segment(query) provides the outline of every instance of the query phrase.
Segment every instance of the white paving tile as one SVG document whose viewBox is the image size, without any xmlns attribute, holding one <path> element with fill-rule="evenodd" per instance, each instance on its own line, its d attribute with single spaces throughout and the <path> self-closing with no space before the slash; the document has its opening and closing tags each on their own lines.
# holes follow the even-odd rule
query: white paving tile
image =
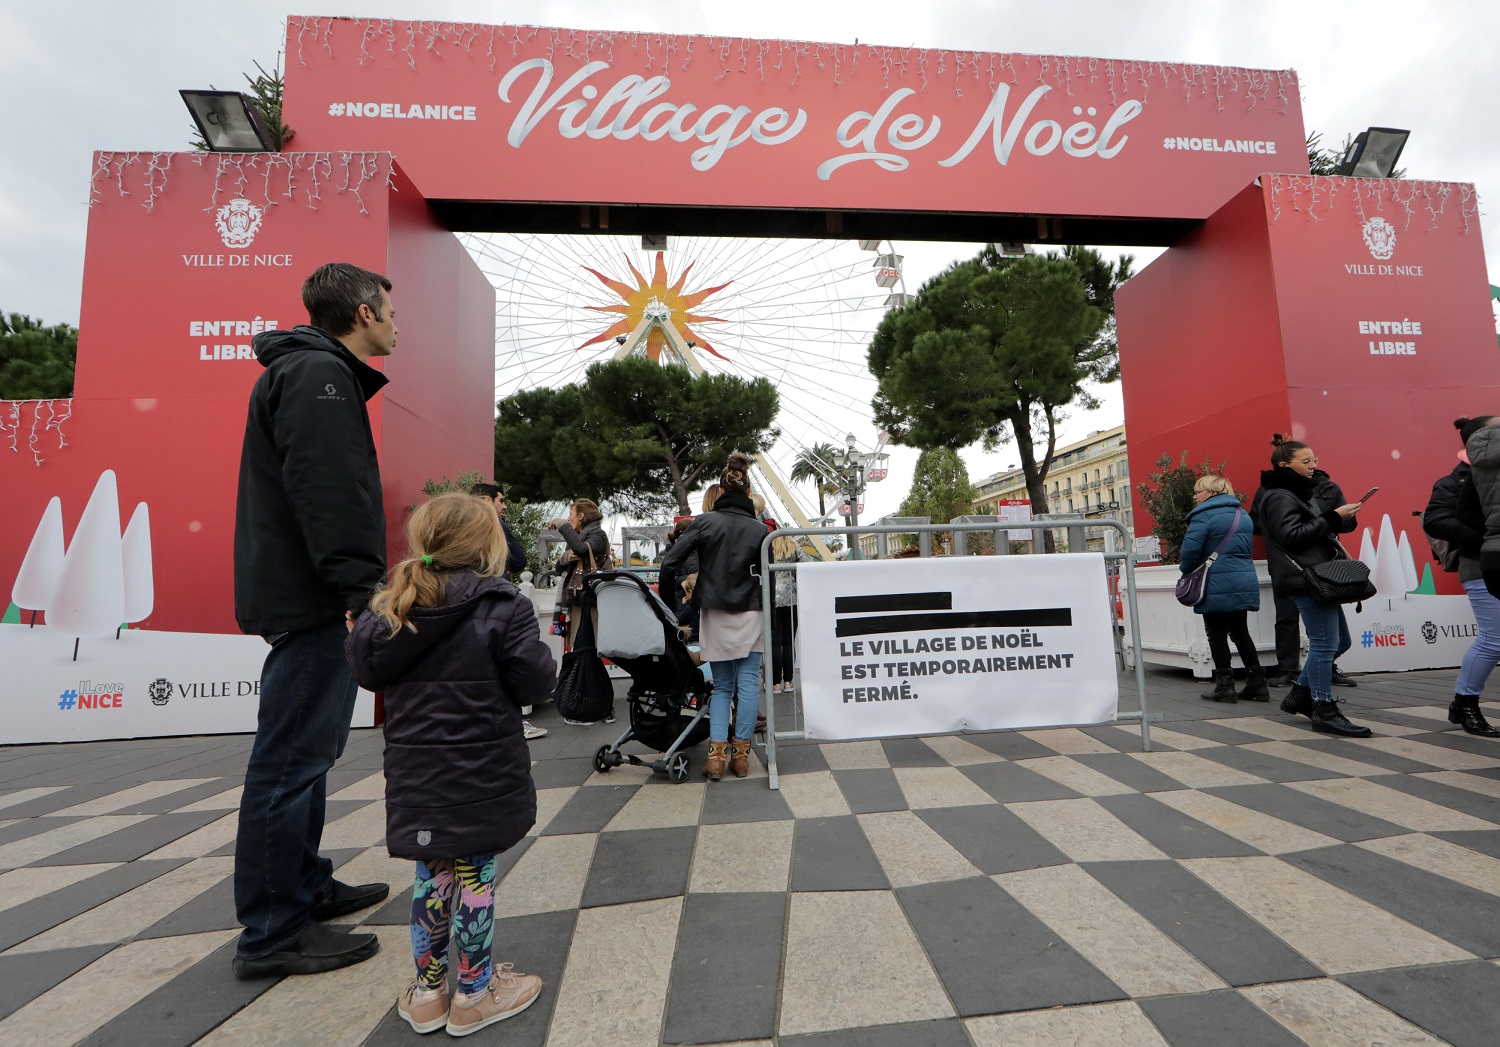
<svg viewBox="0 0 1500 1047">
<path fill-rule="evenodd" d="M 1225 987 L 1223 982 L 1206 967 L 1075 864 L 999 875 L 993 878 L 1032 913 L 1057 932 L 1082 955 L 1130 995 L 1137 997 L 1203 992 Z"/>
<path fill-rule="evenodd" d="M 992 797 L 977 786 L 960 771 L 953 767 L 904 767 L 893 770 L 910 809 L 919 809 L 990 804 L 995 802 Z"/>
<path fill-rule="evenodd" d="M 227 813 L 204 826 L 164 845 L 146 856 L 150 858 L 176 858 L 205 856 L 235 841 L 238 827 L 238 811 Z"/>
<path fill-rule="evenodd" d="M 1081 798 L 1017 803 L 1005 805 L 1075 862 L 1167 859 L 1166 855 L 1090 798 Z"/>
<path fill-rule="evenodd" d="M 1131 753 L 1132 757 L 1174 779 L 1191 789 L 1198 789 L 1237 785 L 1265 784 L 1267 780 L 1188 752 L 1153 752 L 1147 753 Z"/>
<path fill-rule="evenodd" d="M 240 807 L 243 786 L 239 785 L 206 798 L 174 809 L 174 813 L 183 813 L 236 810 Z"/>
<path fill-rule="evenodd" d="M 816 771 L 782 776 L 779 780 L 779 790 L 796 818 L 801 819 L 849 815 L 851 811 L 842 791 L 830 771 Z"/>
<path fill-rule="evenodd" d="M 1188 859 L 1179 862 L 1327 973 L 1332 974 L 1471 959 L 1473 955 L 1280 859 L 1265 857 Z"/>
<path fill-rule="evenodd" d="M 794 822 L 786 820 L 701 826 L 698 830 L 689 886 L 691 892 L 786 892 L 788 885 L 794 833 Z"/>
<path fill-rule="evenodd" d="M 979 870 L 911 811 L 858 815 L 858 821 L 892 887 L 904 887 L 927 883 L 959 879 L 980 875 Z"/>
<path fill-rule="evenodd" d="M 965 1024 L 975 1047 L 1044 1047 L 1171 1047 L 1134 1002 L 1124 1002 L 1053 1008 L 969 1019 Z"/>
<path fill-rule="evenodd" d="M 320 846 L 325 850 L 373 846 L 384 839 L 386 827 L 386 810 L 383 802 L 375 801 L 325 825 Z"/>
<path fill-rule="evenodd" d="M 47 831 L 0 845 L 0 869 L 9 869 L 31 864 L 79 845 L 142 822 L 150 816 L 144 815 L 106 815 L 69 823 Z"/>
<path fill-rule="evenodd" d="M 1500 779 L 1456 771 L 1421 772 L 1413 776 L 1500 799 Z"/>
<path fill-rule="evenodd" d="M 632 1047 L 658 1047 L 683 899 L 675 898 L 587 909 L 580 911 L 562 981 L 556 990 L 556 1003 L 548 1038 L 548 1043 Z"/>
<path fill-rule="evenodd" d="M 596 838 L 592 833 L 560 836 L 542 836 L 534 841 L 496 888 L 496 919 L 576 908 L 579 904 L 593 855 Z"/>
<path fill-rule="evenodd" d="M 951 765 L 956 767 L 982 763 L 1001 762 L 1001 757 L 960 737 L 952 735 L 939 735 L 923 738 L 924 742 Z"/>
<path fill-rule="evenodd" d="M 1191 791 L 1174 791 L 1152 794 L 1155 798 L 1181 812 L 1264 852 L 1278 854 L 1336 845 L 1341 841 L 1240 805 L 1215 795 Z"/>
<path fill-rule="evenodd" d="M 146 802 L 216 780 L 211 778 L 194 779 L 170 779 L 143 783 L 54 812 L 52 816 L 65 817 L 79 816 L 84 817 L 111 814 L 127 807 Z"/>
<path fill-rule="evenodd" d="M 62 790 L 64 786 L 40 787 L 22 789 L 0 795 L 0 811 Z"/>
<path fill-rule="evenodd" d="M 541 833 L 577 790 L 577 786 L 537 790 L 537 811 L 536 822 L 528 832 L 527 836 L 536 836 Z"/>
<path fill-rule="evenodd" d="M 1339 982 L 1329 979 L 1267 984 L 1240 989 L 1241 993 L 1304 1042 L 1317 1047 L 1395 1047 L 1441 1047 L 1448 1042 L 1434 1037 Z"/>
<path fill-rule="evenodd" d="M 885 891 L 793 893 L 791 897 L 781 995 L 779 1034 L 784 1038 L 797 1034 L 952 1017 L 953 1012 L 942 986 L 914 932 L 891 892 Z"/>
<path fill-rule="evenodd" d="M 1500 764 L 1500 747 L 1496 748 L 1495 756 L 1479 756 L 1463 751 L 1426 743 L 1411 738 L 1375 737 L 1359 741 L 1360 745 L 1420 762 L 1436 768 L 1450 770 L 1468 770 L 1494 767 Z"/>
<path fill-rule="evenodd" d="M 1495 824 L 1362 778 L 1333 779 L 1285 783 L 1291 788 L 1418 831 L 1431 832 L 1444 831 L 1487 830 L 1496 828 Z"/>
<path fill-rule="evenodd" d="M 46 1047 L 75 1044 L 239 934 L 234 930 L 132 942 L 114 949 L 77 974 L 30 1001 L 0 1022 L 0 1042 L 9 1047 Z"/>
<path fill-rule="evenodd" d="M 372 958 L 360 964 L 311 977 L 295 977 L 282 980 L 197 1042 L 198 1047 L 282 1047 L 294 1044 L 315 1044 L 319 1047 L 360 1047 L 396 1002 L 398 995 L 412 979 L 413 965 L 408 927 L 383 926 L 367 929 L 380 938 L 381 950 Z"/>
<path fill-rule="evenodd" d="M 707 784 L 701 779 L 678 784 L 661 782 L 643 787 L 636 792 L 606 826 L 608 830 L 646 829 L 697 825 Z"/>
<path fill-rule="evenodd" d="M 16 907 L 56 891 L 62 891 L 90 877 L 117 867 L 121 863 L 102 863 L 96 864 L 57 866 L 38 866 L 14 869 L 0 874 L 0 911 Z"/>
<path fill-rule="evenodd" d="M 1054 756 L 1017 761 L 1017 765 L 1039 774 L 1085 796 L 1125 795 L 1138 791 L 1068 756 Z"/>
<path fill-rule="evenodd" d="M 889 761 L 880 742 L 874 740 L 862 741 L 822 743 L 820 747 L 828 766 L 832 770 L 884 768 L 889 767 Z"/>
<path fill-rule="evenodd" d="M 382 772 L 377 771 L 328 796 L 329 801 L 367 800 L 384 800 L 385 779 Z"/>
<path fill-rule="evenodd" d="M 1355 845 L 1404 862 L 1417 868 L 1443 876 L 1478 890 L 1500 896 L 1500 860 L 1451 842 L 1422 834 L 1410 835 L 1363 841 Z"/>
<path fill-rule="evenodd" d="M 1283 741 L 1271 741 L 1246 745 L 1239 748 L 1263 753 L 1267 755 L 1348 776 L 1365 776 L 1390 774 L 1388 770 L 1376 765 L 1353 760 L 1324 751 L 1312 745 L 1298 745 Z"/>
<path fill-rule="evenodd" d="M 233 873 L 233 859 L 229 857 L 198 858 L 166 873 L 15 946 L 7 954 L 36 952 L 80 946 L 123 942 L 151 926 Z"/>
<path fill-rule="evenodd" d="M 1061 755 L 1074 755 L 1117 752 L 1115 748 L 1091 736 L 1076 728 L 1065 727 L 1018 732 Z"/>
</svg>

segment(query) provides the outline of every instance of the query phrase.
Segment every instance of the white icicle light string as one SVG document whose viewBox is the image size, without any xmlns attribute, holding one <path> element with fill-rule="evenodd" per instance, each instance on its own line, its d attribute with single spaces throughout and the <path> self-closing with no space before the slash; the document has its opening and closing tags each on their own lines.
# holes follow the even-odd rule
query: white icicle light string
<svg viewBox="0 0 1500 1047">
<path fill-rule="evenodd" d="M 56 429 L 59 450 L 68 447 L 62 426 L 72 415 L 72 397 L 65 398 L 0 401 L 0 441 L 8 441 L 11 452 L 20 453 L 19 436 L 23 423 L 23 407 L 31 404 L 31 420 L 26 448 L 33 454 L 35 465 L 39 467 L 46 461 L 38 446 L 38 440 L 49 430 Z M 43 424 L 41 411 L 45 407 L 47 411 L 47 420 Z"/>
<path fill-rule="evenodd" d="M 598 58 L 615 66 L 617 42 L 644 56 L 644 69 L 670 72 L 675 58 L 681 71 L 691 67 L 695 41 L 701 39 L 721 67 L 717 79 L 754 72 L 763 83 L 768 69 L 783 71 L 789 58 L 792 63 L 791 87 L 805 74 L 804 58 L 838 85 L 864 61 L 879 64 L 884 86 L 911 76 L 924 92 L 941 78 L 950 80 L 956 95 L 987 86 L 991 95 L 1001 83 L 1020 84 L 1022 77 L 1063 89 L 1070 98 L 1075 80 L 1093 84 L 1104 78 L 1114 105 L 1124 96 L 1148 101 L 1152 85 L 1181 87 L 1187 99 L 1211 97 L 1221 112 L 1228 96 L 1241 96 L 1248 110 L 1273 99 L 1284 115 L 1298 83 L 1295 72 L 1197 64 L 879 46 L 637 32 L 586 31 L 534 26 L 498 26 L 472 23 L 356 18 L 288 18 L 297 62 L 307 64 L 306 48 L 320 47 L 333 58 L 335 23 L 348 22 L 359 34 L 358 64 L 376 61 L 378 52 L 401 57 L 414 72 L 420 52 L 442 61 L 446 50 L 476 58 L 475 47 L 484 42 L 483 60 L 491 73 L 496 69 L 498 47 L 509 46 L 512 57 L 538 37 L 545 39 L 548 61 L 562 54 L 581 64 Z"/>
<path fill-rule="evenodd" d="M 1477 191 L 1472 183 L 1379 178 L 1297 175 L 1269 175 L 1273 223 L 1280 220 L 1284 207 L 1303 214 L 1315 221 L 1321 221 L 1320 207 L 1324 215 L 1331 212 L 1342 194 L 1363 223 L 1369 218 L 1368 208 L 1380 214 L 1390 205 L 1392 213 L 1400 219 L 1403 231 L 1410 229 L 1414 217 L 1426 221 L 1429 232 L 1438 229 L 1442 218 L 1453 202 L 1465 236 L 1471 232 L 1471 221 L 1480 215 Z"/>
<path fill-rule="evenodd" d="M 212 212 L 220 205 L 220 196 L 229 194 L 248 199 L 256 192 L 267 209 L 290 201 L 317 210 L 327 189 L 352 195 L 362 214 L 369 214 L 362 192 L 377 185 L 396 190 L 391 153 L 342 151 L 338 152 L 234 153 L 200 152 L 184 158 L 200 167 L 213 163 L 214 185 L 205 211 Z M 111 183 L 121 197 L 143 194 L 142 205 L 149 212 L 169 188 L 172 161 L 182 153 L 100 152 L 90 179 L 89 207 L 99 204 Z"/>
</svg>

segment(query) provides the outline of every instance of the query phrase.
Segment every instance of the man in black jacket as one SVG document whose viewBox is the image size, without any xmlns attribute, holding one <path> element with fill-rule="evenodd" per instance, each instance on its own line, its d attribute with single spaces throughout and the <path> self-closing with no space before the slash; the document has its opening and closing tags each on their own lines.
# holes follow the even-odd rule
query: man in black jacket
<svg viewBox="0 0 1500 1047">
<path fill-rule="evenodd" d="M 484 498 L 493 505 L 499 519 L 506 542 L 507 549 L 505 571 L 507 575 L 515 575 L 524 570 L 527 562 L 527 552 L 505 519 L 506 502 L 503 490 L 497 484 L 485 483 L 475 483 L 469 490 L 468 494 Z"/>
<path fill-rule="evenodd" d="M 324 822 L 327 773 L 341 754 L 349 733 L 357 688 L 343 652 L 346 632 L 384 576 L 386 544 L 381 482 L 366 403 L 388 380 L 366 361 L 393 352 L 397 334 L 388 278 L 346 263 L 331 263 L 312 272 L 301 289 L 311 325 L 256 335 L 252 345 L 264 370 L 252 390 L 240 466 L 234 543 L 235 611 L 241 630 L 262 635 L 271 646 L 261 675 L 258 725 L 242 793 L 235 859 L 235 906 L 243 929 L 233 963 L 240 978 L 319 972 L 373 957 L 380 944 L 374 935 L 344 933 L 319 923 L 382 901 L 389 894 L 386 884 L 346 885 L 333 880 L 331 863 L 318 854 Z"/>
</svg>

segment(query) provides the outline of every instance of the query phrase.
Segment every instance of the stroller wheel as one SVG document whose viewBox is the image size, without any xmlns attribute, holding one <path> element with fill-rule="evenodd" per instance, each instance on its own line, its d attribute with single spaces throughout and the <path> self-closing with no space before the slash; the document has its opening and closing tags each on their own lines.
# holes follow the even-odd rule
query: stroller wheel
<svg viewBox="0 0 1500 1047">
<path fill-rule="evenodd" d="M 601 773 L 606 773 L 612 769 L 616 765 L 610 758 L 609 752 L 611 747 L 607 744 L 599 748 L 594 757 L 593 764 L 595 770 Z"/>
<path fill-rule="evenodd" d="M 686 754 L 679 752 L 672 757 L 667 769 L 668 777 L 675 783 L 682 783 L 686 781 L 688 776 L 688 758 Z"/>
</svg>

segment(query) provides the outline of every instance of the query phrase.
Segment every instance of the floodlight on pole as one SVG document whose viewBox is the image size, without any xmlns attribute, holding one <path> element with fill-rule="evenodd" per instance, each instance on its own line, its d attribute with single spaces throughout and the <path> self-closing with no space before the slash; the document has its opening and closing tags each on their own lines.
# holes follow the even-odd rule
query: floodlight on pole
<svg viewBox="0 0 1500 1047">
<path fill-rule="evenodd" d="M 1355 137 L 1339 166 L 1337 173 L 1342 176 L 1385 178 L 1391 177 L 1410 133 L 1403 129 L 1372 127 Z"/>
<path fill-rule="evenodd" d="M 211 90 L 181 90 L 179 94 L 189 109 L 209 150 L 219 152 L 277 152 L 277 144 L 251 99 L 240 92 Z"/>
</svg>

